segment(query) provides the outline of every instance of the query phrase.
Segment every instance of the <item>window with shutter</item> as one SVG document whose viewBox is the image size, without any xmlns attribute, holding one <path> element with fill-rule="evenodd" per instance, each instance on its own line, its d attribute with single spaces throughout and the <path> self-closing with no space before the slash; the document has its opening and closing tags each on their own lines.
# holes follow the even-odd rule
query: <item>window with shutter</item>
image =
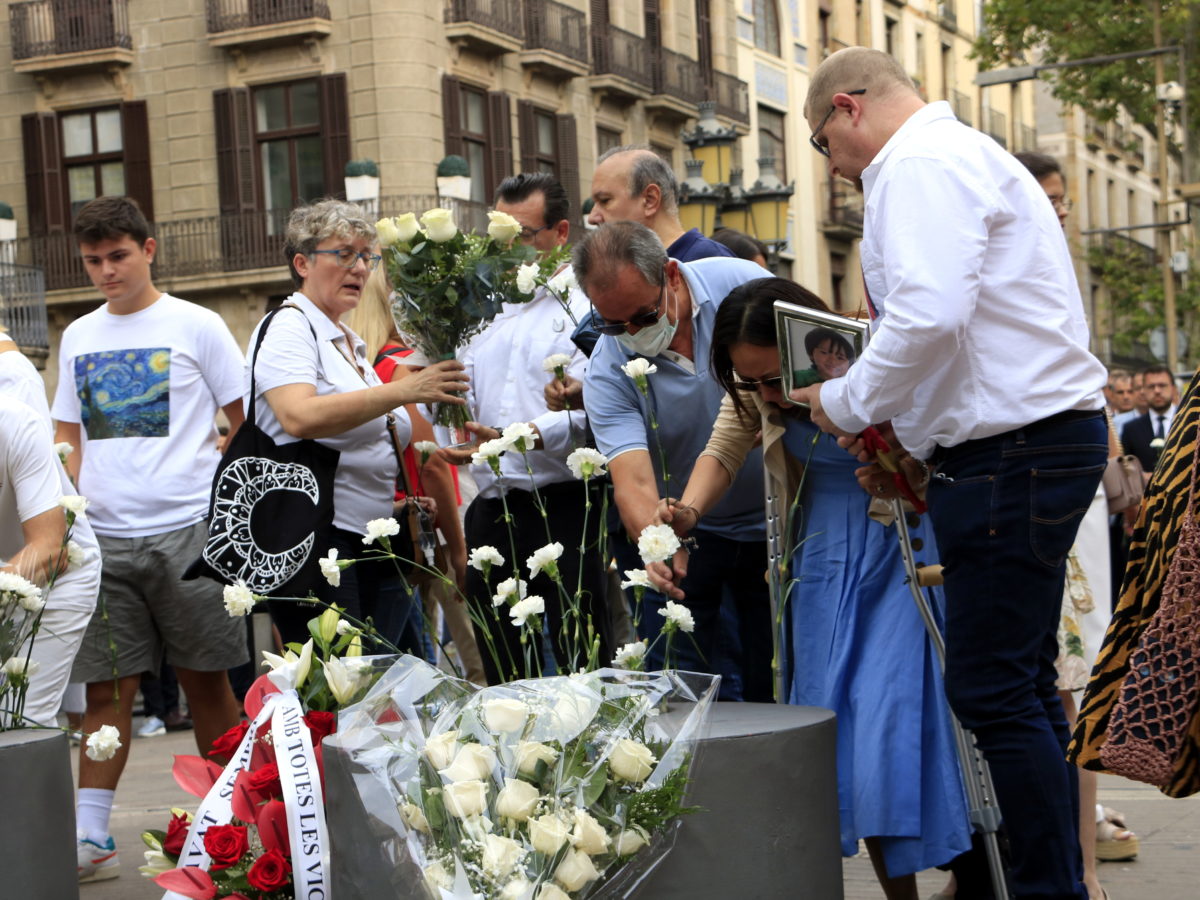
<svg viewBox="0 0 1200 900">
<path fill-rule="evenodd" d="M 455 155 L 465 157 L 462 134 L 461 87 L 459 80 L 455 76 L 443 75 L 442 82 L 443 118 L 444 138 L 444 151 L 446 155 Z"/>
<path fill-rule="evenodd" d="M 58 127 L 58 117 L 53 113 L 31 113 L 22 117 L 22 133 L 30 234 L 43 234 L 66 229 L 66 206 L 63 202 Z"/>
<path fill-rule="evenodd" d="M 325 169 L 324 195 L 345 199 L 345 168 L 350 158 L 350 141 L 347 79 L 345 73 L 337 73 L 320 78 L 321 95 L 321 108 L 320 113 L 323 142 L 323 154 Z"/>
<path fill-rule="evenodd" d="M 556 129 L 558 161 L 558 179 L 568 197 L 573 237 L 581 218 L 582 195 L 578 159 L 578 146 L 577 123 L 574 115 L 566 114 L 556 116 Z"/>
<path fill-rule="evenodd" d="M 122 143 L 124 150 L 124 178 L 126 194 L 135 200 L 148 220 L 154 221 L 153 191 L 150 163 L 150 148 L 147 106 L 145 101 L 132 101 L 121 104 Z"/>
<path fill-rule="evenodd" d="M 513 173 L 512 133 L 511 124 L 511 106 L 509 96 L 502 92 L 492 91 L 487 93 L 488 129 L 488 139 L 491 165 L 486 193 L 486 202 L 490 203 L 496 189 L 501 181 Z"/>
</svg>

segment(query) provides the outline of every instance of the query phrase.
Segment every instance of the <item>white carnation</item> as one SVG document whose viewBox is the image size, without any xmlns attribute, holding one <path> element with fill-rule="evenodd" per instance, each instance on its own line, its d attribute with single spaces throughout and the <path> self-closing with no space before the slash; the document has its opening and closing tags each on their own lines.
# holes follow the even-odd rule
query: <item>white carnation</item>
<svg viewBox="0 0 1200 900">
<path fill-rule="evenodd" d="M 85 551 L 75 540 L 68 540 L 66 549 L 68 560 L 68 567 L 74 569 L 82 565 L 85 561 Z"/>
<path fill-rule="evenodd" d="M 663 608 L 658 612 L 665 617 L 667 622 L 665 627 L 673 626 L 686 633 L 694 632 L 695 623 L 691 611 L 684 605 L 668 600 Z"/>
<path fill-rule="evenodd" d="M 678 538 L 670 526 L 660 523 L 647 526 L 639 536 L 638 541 L 639 554 L 644 563 L 661 562 L 671 559 L 681 546 Z"/>
<path fill-rule="evenodd" d="M 514 624 L 520 627 L 525 626 L 528 618 L 533 615 L 541 615 L 545 609 L 543 597 L 531 595 L 520 600 L 509 609 L 509 614 Z"/>
<path fill-rule="evenodd" d="M 24 655 L 10 658 L 4 662 L 0 669 L 6 676 L 16 680 L 31 678 L 41 666 L 37 660 L 29 660 Z"/>
<path fill-rule="evenodd" d="M 636 380 L 643 379 L 647 376 L 657 372 L 657 367 L 646 359 L 641 357 L 637 357 L 622 365 L 621 369 L 627 376 Z"/>
<path fill-rule="evenodd" d="M 620 586 L 622 589 L 637 588 L 654 588 L 645 569 L 638 570 L 625 570 L 625 575 L 627 580 L 621 582 Z"/>
<path fill-rule="evenodd" d="M 119 730 L 113 725 L 103 725 L 95 732 L 86 736 L 86 753 L 89 758 L 95 761 L 103 761 L 111 759 L 122 745 Z"/>
<path fill-rule="evenodd" d="M 565 296 L 576 287 L 576 281 L 572 268 L 569 266 L 564 268 L 547 282 L 547 287 L 559 296 Z"/>
<path fill-rule="evenodd" d="M 536 436 L 536 432 L 528 422 L 514 422 L 503 429 L 502 439 L 508 443 L 520 452 L 526 452 L 534 447 Z"/>
<path fill-rule="evenodd" d="M 395 519 L 390 517 L 376 519 L 369 521 L 366 526 L 366 535 L 363 539 L 363 544 L 368 545 L 380 538 L 398 535 L 400 529 L 399 524 Z"/>
<path fill-rule="evenodd" d="M 543 370 L 548 373 L 553 373 L 558 369 L 566 369 L 570 364 L 572 359 L 570 355 L 563 353 L 557 353 L 545 358 L 543 362 Z"/>
<path fill-rule="evenodd" d="M 69 512 L 73 512 L 78 516 L 84 516 L 89 501 L 84 497 L 79 495 L 65 495 L 59 499 L 59 505 Z"/>
<path fill-rule="evenodd" d="M 245 616 L 251 612 L 256 602 L 255 596 L 243 582 L 240 581 L 232 585 L 225 586 L 223 590 L 224 607 L 230 616 Z"/>
<path fill-rule="evenodd" d="M 518 600 L 524 599 L 527 595 L 527 582 L 513 578 L 509 578 L 497 584 L 496 593 L 493 599 L 494 606 L 498 607 L 507 603 L 510 598 L 514 597 Z"/>
<path fill-rule="evenodd" d="M 648 647 L 644 640 L 624 644 L 615 654 L 613 660 L 613 665 L 619 668 L 632 668 L 634 663 L 639 663 L 645 656 Z"/>
<path fill-rule="evenodd" d="M 65 464 L 67 459 L 74 450 L 74 446 L 68 442 L 58 442 L 54 444 L 54 450 L 61 462 Z"/>
<path fill-rule="evenodd" d="M 319 566 L 322 574 L 330 585 L 334 587 L 340 586 L 341 566 L 337 560 L 338 551 L 335 547 L 328 551 L 328 556 L 319 559 Z"/>
<path fill-rule="evenodd" d="M 467 563 L 473 568 L 481 572 L 486 571 L 488 566 L 501 566 L 506 561 L 496 548 L 487 545 L 471 549 Z"/>
<path fill-rule="evenodd" d="M 568 456 L 566 462 L 569 469 L 576 478 L 585 479 L 593 477 L 603 476 L 607 471 L 605 467 L 610 462 L 604 454 L 593 448 L 582 447 L 574 450 Z"/>
<path fill-rule="evenodd" d="M 527 559 L 526 564 L 530 572 L 531 579 L 537 576 L 542 571 L 546 571 L 552 578 L 557 569 L 557 561 L 561 556 L 564 549 L 562 543 L 554 542 L 538 549 Z"/>
<path fill-rule="evenodd" d="M 487 464 L 490 459 L 497 459 L 511 448 L 511 442 L 502 437 L 483 442 L 472 455 L 472 462 L 476 464 Z"/>
</svg>

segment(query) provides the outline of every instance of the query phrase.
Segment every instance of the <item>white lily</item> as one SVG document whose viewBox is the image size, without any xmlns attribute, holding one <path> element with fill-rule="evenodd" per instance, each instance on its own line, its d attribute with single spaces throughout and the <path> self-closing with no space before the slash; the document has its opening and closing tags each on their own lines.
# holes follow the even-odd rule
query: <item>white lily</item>
<svg viewBox="0 0 1200 900">
<path fill-rule="evenodd" d="M 304 683 L 311 669 L 313 650 L 313 641 L 311 637 L 303 646 L 299 655 L 289 649 L 282 657 L 263 650 L 264 664 L 271 668 L 268 678 L 281 692 L 299 688 Z"/>
</svg>

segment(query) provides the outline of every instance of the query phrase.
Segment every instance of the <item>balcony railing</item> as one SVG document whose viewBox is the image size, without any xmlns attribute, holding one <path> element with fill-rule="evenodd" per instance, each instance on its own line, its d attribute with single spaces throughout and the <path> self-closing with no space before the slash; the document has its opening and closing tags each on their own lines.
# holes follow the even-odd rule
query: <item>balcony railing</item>
<svg viewBox="0 0 1200 900">
<path fill-rule="evenodd" d="M 595 75 L 614 75 L 649 89 L 653 87 L 652 52 L 645 38 L 619 28 L 611 26 L 605 29 L 592 29 L 593 71 Z"/>
<path fill-rule="evenodd" d="M 1001 112 L 985 106 L 983 112 L 984 130 L 1003 147 L 1007 148 L 1008 144 L 1007 131 L 1007 117 Z"/>
<path fill-rule="evenodd" d="M 521 0 L 447 0 L 443 20 L 448 24 L 469 24 L 481 26 L 514 38 L 524 39 L 524 17 L 522 11 Z"/>
<path fill-rule="evenodd" d="M 1037 149 L 1037 144 L 1036 131 L 1032 126 L 1022 123 L 1020 123 L 1015 126 L 1017 130 L 1017 136 L 1018 150 L 1022 150 L 1029 151 Z"/>
<path fill-rule="evenodd" d="M 282 251 L 282 239 L 290 209 L 272 210 L 160 221 L 151 226 L 158 245 L 152 271 L 155 280 L 166 284 L 175 279 L 278 267 L 277 280 L 287 280 Z M 11 256 L 15 262 L 42 270 L 46 290 L 86 288 L 90 282 L 83 268 L 74 238 L 68 232 L 18 238 Z M 460 229 L 482 231 L 487 227 L 486 207 L 482 204 L 442 199 L 431 195 L 395 195 L 381 198 L 373 215 L 395 215 L 411 211 L 420 214 L 431 208 L 441 206 L 451 209 Z"/>
<path fill-rule="evenodd" d="M 207 30 L 211 34 L 270 25 L 277 25 L 309 19 L 331 19 L 329 4 L 323 0 L 206 0 Z"/>
<path fill-rule="evenodd" d="M 553 0 L 524 0 L 525 46 L 527 50 L 542 49 L 554 52 L 586 64 L 588 60 L 588 33 L 586 13 Z"/>
<path fill-rule="evenodd" d="M 697 104 L 704 98 L 705 87 L 698 61 L 678 53 L 662 48 L 654 63 L 654 93 L 672 96 L 689 104 Z"/>
<path fill-rule="evenodd" d="M 42 271 L 33 267 L 0 261 L 0 320 L 4 323 L 5 329 L 15 342 L 26 351 L 40 349 L 48 352 L 49 345 L 47 313 L 45 301 L 45 283 Z M 0 258 L 4 257 L 12 247 L 6 242 L 0 245 Z"/>
<path fill-rule="evenodd" d="M 131 51 L 132 45 L 129 29 L 126 0 L 30 0 L 9 5 L 13 60 L 18 60 L 119 48 Z"/>
<path fill-rule="evenodd" d="M 730 74 L 718 71 L 713 73 L 713 81 L 706 99 L 715 102 L 717 115 L 745 124 L 749 124 L 749 95 L 747 83 Z"/>
<path fill-rule="evenodd" d="M 1093 237 L 1094 241 L 1098 236 L 1101 244 L 1109 255 L 1129 257 L 1148 267 L 1154 267 L 1157 262 L 1157 251 L 1154 247 L 1122 234 L 1112 232 Z"/>
<path fill-rule="evenodd" d="M 825 212 L 824 230 L 828 233 L 833 232 L 847 238 L 859 237 L 862 233 L 864 218 L 863 195 L 849 183 L 839 178 L 829 180 L 826 186 L 828 202 Z"/>
<path fill-rule="evenodd" d="M 969 96 L 959 91 L 951 89 L 948 98 L 951 104 L 955 117 L 964 124 L 970 126 L 973 124 L 972 110 L 972 104 Z"/>
</svg>

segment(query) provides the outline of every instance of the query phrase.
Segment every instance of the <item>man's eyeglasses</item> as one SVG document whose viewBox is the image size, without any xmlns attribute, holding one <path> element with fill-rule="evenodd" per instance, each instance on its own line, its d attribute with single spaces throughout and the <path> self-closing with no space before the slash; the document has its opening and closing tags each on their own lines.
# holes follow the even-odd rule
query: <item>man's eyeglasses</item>
<svg viewBox="0 0 1200 900">
<path fill-rule="evenodd" d="M 783 380 L 782 375 L 759 379 L 741 379 L 735 375 L 735 380 L 732 381 L 732 385 L 736 390 L 748 392 L 752 392 L 757 390 L 761 387 L 765 387 L 769 389 L 781 389 Z"/>
<path fill-rule="evenodd" d="M 532 241 L 540 232 L 548 229 L 553 226 L 548 225 L 537 228 L 532 228 L 528 226 L 523 226 L 519 234 L 520 239 L 527 242 Z"/>
<path fill-rule="evenodd" d="M 600 334 L 615 336 L 625 333 L 628 326 L 633 326 L 641 328 L 653 325 L 658 321 L 665 293 L 666 279 L 664 274 L 663 284 L 657 302 L 651 311 L 634 314 L 628 321 L 618 322 L 611 322 L 599 316 L 598 311 L 595 317 L 601 320 L 595 327 Z"/>
<path fill-rule="evenodd" d="M 836 105 L 831 104 L 830 109 L 820 121 L 817 127 L 812 133 L 810 137 L 810 144 L 819 153 L 828 158 L 830 154 L 827 141 L 823 141 L 820 135 L 830 118 L 836 110 Z M 853 91 L 837 92 L 855 96 L 865 94 L 867 89 L 858 89 Z"/>
<path fill-rule="evenodd" d="M 1056 211 L 1069 212 L 1073 206 L 1073 202 L 1071 198 L 1067 197 L 1061 197 L 1059 198 L 1051 198 L 1052 205 Z"/>
<path fill-rule="evenodd" d="M 346 269 L 353 269 L 358 260 L 362 260 L 369 271 L 375 270 L 383 258 L 378 254 L 372 254 L 366 251 L 356 251 L 350 248 L 341 249 L 313 250 L 310 255 L 323 254 L 332 255 L 337 264 Z"/>
</svg>

